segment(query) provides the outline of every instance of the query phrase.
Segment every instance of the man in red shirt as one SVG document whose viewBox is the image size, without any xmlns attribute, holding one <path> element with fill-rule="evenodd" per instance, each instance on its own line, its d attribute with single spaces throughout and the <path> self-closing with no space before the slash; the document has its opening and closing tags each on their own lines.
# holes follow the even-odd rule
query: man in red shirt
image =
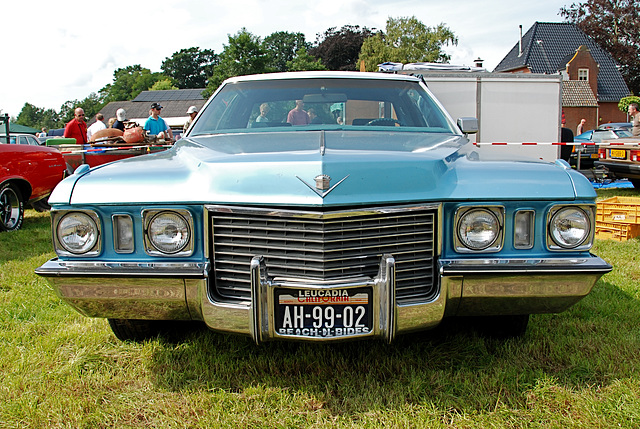
<svg viewBox="0 0 640 429">
<path fill-rule="evenodd" d="M 84 120 L 85 115 L 82 108 L 76 108 L 74 112 L 75 116 L 74 118 L 66 124 L 64 132 L 64 138 L 74 138 L 77 144 L 87 144 L 87 126 Z"/>
<path fill-rule="evenodd" d="M 304 106 L 303 100 L 296 100 L 296 107 L 288 112 L 287 122 L 293 125 L 305 125 L 310 124 L 311 121 L 307 112 L 303 110 Z"/>
</svg>

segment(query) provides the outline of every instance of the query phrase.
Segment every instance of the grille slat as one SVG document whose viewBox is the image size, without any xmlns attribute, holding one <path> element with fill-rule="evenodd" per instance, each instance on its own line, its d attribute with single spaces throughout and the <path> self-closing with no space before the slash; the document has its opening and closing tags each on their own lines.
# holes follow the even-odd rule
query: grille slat
<svg viewBox="0 0 640 429">
<path fill-rule="evenodd" d="M 377 274 L 381 255 L 389 253 L 396 259 L 396 297 L 399 302 L 426 300 L 435 294 L 437 286 L 434 281 L 434 253 L 436 208 L 409 208 L 388 210 L 383 208 L 365 209 L 358 212 L 326 212 L 321 214 L 314 212 L 291 212 L 259 210 L 226 207 L 218 212 L 215 207 L 209 207 L 213 246 L 214 292 L 219 298 L 234 301 L 250 299 L 250 261 L 255 256 L 265 256 L 269 276 L 318 279 L 333 279 L 361 276 L 373 277 Z"/>
<path fill-rule="evenodd" d="M 254 256 L 264 249 L 269 248 L 274 258 L 280 256 L 289 259 L 296 259 L 300 258 L 300 254 L 304 253 L 304 260 L 315 259 L 327 262 L 334 260 L 340 260 L 346 257 L 359 257 L 363 255 L 363 251 L 368 250 L 377 250 L 379 254 L 388 253 L 392 251 L 397 255 L 411 253 L 413 252 L 412 248 L 405 246 L 386 244 L 374 244 L 355 248 L 335 249 L 325 250 L 313 248 L 291 248 L 268 246 L 241 246 L 232 253 L 224 249 L 216 253 L 222 257 L 228 257 L 232 256 L 239 257 Z M 414 243 L 416 244 L 431 245 L 430 241 Z"/>
<path fill-rule="evenodd" d="M 315 237 L 303 236 L 301 235 L 297 237 L 290 236 L 278 237 L 265 237 L 264 240 L 274 241 L 288 243 L 305 243 L 321 245 L 325 246 L 333 243 L 354 242 L 365 240 L 379 239 L 389 237 L 389 232 L 386 236 L 380 237 L 380 231 L 373 231 L 368 235 L 348 235 L 344 234 L 340 236 L 334 236 L 327 234 Z M 255 242 L 255 235 L 231 234 L 220 233 L 216 235 L 221 239 L 227 238 L 238 244 L 245 242 Z M 405 232 L 394 230 L 393 237 L 397 239 L 402 238 L 409 238 L 417 236 L 412 232 Z M 274 234 L 277 234 L 277 231 L 269 231 Z"/>
</svg>

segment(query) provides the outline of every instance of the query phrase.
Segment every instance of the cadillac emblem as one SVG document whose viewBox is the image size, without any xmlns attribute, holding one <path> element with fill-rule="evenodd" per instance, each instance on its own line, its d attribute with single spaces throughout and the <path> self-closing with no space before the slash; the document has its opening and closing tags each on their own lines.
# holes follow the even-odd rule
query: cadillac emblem
<svg viewBox="0 0 640 429">
<path fill-rule="evenodd" d="M 323 191 L 324 191 L 330 188 L 330 185 L 331 177 L 327 175 L 320 175 L 315 177 L 316 189 Z"/>
<path fill-rule="evenodd" d="M 322 198 L 323 198 L 327 195 L 345 180 L 349 177 L 349 174 L 332 186 L 331 185 L 331 177 L 323 174 L 324 175 L 319 175 L 314 178 L 315 183 L 315 187 L 311 185 L 304 180 L 298 176 L 296 176 L 299 180 L 303 182 L 306 186 Z"/>
</svg>

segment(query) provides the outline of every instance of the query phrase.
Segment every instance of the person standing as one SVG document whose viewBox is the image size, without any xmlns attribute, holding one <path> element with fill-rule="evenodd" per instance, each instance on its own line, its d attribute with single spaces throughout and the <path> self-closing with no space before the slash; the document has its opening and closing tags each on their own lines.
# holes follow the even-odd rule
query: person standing
<svg viewBox="0 0 640 429">
<path fill-rule="evenodd" d="M 124 123 L 127 119 L 126 116 L 126 112 L 123 108 L 119 108 L 116 112 L 116 119 L 111 128 L 115 128 L 120 130 L 124 132 L 125 128 Z"/>
<path fill-rule="evenodd" d="M 88 140 L 87 139 L 87 126 L 84 120 L 85 116 L 83 108 L 76 108 L 74 112 L 74 118 L 65 125 L 64 134 L 62 135 L 66 138 L 74 138 L 77 144 L 86 144 Z"/>
<path fill-rule="evenodd" d="M 198 112 L 196 106 L 190 106 L 187 111 L 187 113 L 189 117 L 183 127 L 183 132 L 187 131 Z"/>
<path fill-rule="evenodd" d="M 631 122 L 633 127 L 632 130 L 632 136 L 640 136 L 640 112 L 638 109 L 639 106 L 638 103 L 631 103 L 628 107 L 628 112 L 631 118 Z"/>
<path fill-rule="evenodd" d="M 163 107 L 158 103 L 152 103 L 151 107 L 150 116 L 145 123 L 143 128 L 147 131 L 152 135 L 156 135 L 157 138 L 171 141 L 173 140 L 173 133 L 171 129 L 167 125 L 163 118 L 159 116 Z"/>
<path fill-rule="evenodd" d="M 104 118 L 103 114 L 102 113 L 98 113 L 95 117 L 96 118 L 96 122 L 87 128 L 87 141 L 92 141 L 92 136 L 97 132 L 101 130 L 103 130 L 107 128 L 105 123 L 103 122 Z"/>
<path fill-rule="evenodd" d="M 579 135 L 583 133 L 584 131 L 584 127 L 586 123 L 586 119 L 582 118 L 584 119 L 581 119 L 579 126 L 578 124 L 576 135 Z"/>
</svg>

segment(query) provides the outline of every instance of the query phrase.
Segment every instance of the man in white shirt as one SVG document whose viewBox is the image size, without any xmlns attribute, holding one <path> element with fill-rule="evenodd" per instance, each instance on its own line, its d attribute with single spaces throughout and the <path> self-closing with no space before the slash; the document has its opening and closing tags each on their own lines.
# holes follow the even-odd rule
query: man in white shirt
<svg viewBox="0 0 640 429">
<path fill-rule="evenodd" d="M 87 141 L 92 141 L 92 135 L 99 131 L 107 128 L 105 123 L 103 121 L 104 117 L 102 113 L 98 113 L 97 115 L 96 113 L 96 122 L 90 126 L 87 130 Z"/>
</svg>

